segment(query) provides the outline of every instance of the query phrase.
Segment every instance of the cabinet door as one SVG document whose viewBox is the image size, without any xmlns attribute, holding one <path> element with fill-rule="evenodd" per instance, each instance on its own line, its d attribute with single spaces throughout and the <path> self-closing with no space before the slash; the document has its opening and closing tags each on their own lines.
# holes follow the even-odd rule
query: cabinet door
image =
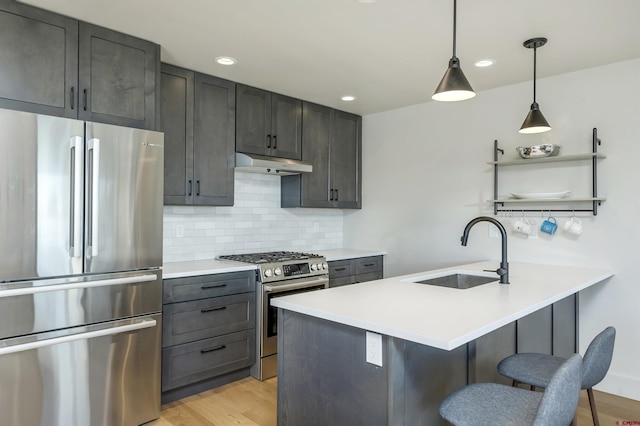
<svg viewBox="0 0 640 426">
<path fill-rule="evenodd" d="M 302 160 L 311 163 L 313 167 L 312 173 L 305 173 L 300 175 L 301 183 L 301 207 L 331 207 L 331 201 L 329 201 L 329 162 L 332 122 L 332 109 L 322 106 L 305 102 L 303 106 L 303 124 L 302 133 L 303 152 Z"/>
<path fill-rule="evenodd" d="M 75 118 L 77 114 L 77 69 L 78 21 L 15 2 L 3 0 L 0 4 L 0 107 L 44 114 Z"/>
<path fill-rule="evenodd" d="M 79 28 L 79 81 L 81 106 L 78 117 L 85 120 L 138 128 L 155 129 L 159 99 L 156 95 L 160 77 L 159 46 L 150 42 L 89 24 L 81 22 Z"/>
<path fill-rule="evenodd" d="M 165 150 L 164 173 L 164 204 L 172 204 L 176 205 L 193 204 L 193 130 L 194 108 L 194 72 L 166 64 L 162 64 L 161 85 L 161 124 L 160 128 L 164 133 Z"/>
<path fill-rule="evenodd" d="M 263 90 L 238 84 L 236 91 L 236 151 L 241 152 L 263 155 L 269 155 L 272 141 L 270 137 L 271 127 L 271 97 L 270 93 Z"/>
<path fill-rule="evenodd" d="M 301 155 L 302 108 L 302 101 L 298 99 L 276 94 L 271 94 L 271 155 L 276 157 L 280 157 L 301 160 Z"/>
<path fill-rule="evenodd" d="M 214 77 L 195 73 L 195 101 L 194 146 L 193 150 L 194 162 L 194 204 L 207 205 L 232 206 L 234 201 L 235 133 L 235 83 Z"/>
<path fill-rule="evenodd" d="M 333 192 L 332 198 L 335 206 L 339 208 L 361 208 L 361 166 L 360 162 L 361 138 L 361 117 L 336 110 L 334 124 L 334 132 L 331 151 L 331 188 Z"/>
</svg>

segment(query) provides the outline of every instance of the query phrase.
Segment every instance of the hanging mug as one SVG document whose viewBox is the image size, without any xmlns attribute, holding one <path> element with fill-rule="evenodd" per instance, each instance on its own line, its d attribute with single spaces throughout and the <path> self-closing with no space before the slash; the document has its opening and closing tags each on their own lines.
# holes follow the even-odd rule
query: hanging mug
<svg viewBox="0 0 640 426">
<path fill-rule="evenodd" d="M 513 224 L 513 230 L 516 232 L 527 235 L 531 235 L 532 229 L 531 225 L 527 219 L 524 216 L 520 219 L 516 220 Z"/>
<path fill-rule="evenodd" d="M 581 222 L 577 217 L 573 216 L 573 217 L 566 221 L 563 226 L 565 232 L 576 235 L 581 235 L 583 230 L 582 224 Z"/>
<path fill-rule="evenodd" d="M 541 226 L 541 231 L 546 233 L 552 235 L 556 232 L 558 226 L 557 225 L 556 219 L 553 217 L 549 216 L 546 220 L 544 220 Z"/>
</svg>

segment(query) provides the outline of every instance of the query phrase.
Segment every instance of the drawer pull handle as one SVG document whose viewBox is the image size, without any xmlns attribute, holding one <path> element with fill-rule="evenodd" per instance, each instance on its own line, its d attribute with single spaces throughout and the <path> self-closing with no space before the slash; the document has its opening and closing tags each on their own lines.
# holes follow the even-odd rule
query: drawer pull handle
<svg viewBox="0 0 640 426">
<path fill-rule="evenodd" d="M 373 263 L 368 263 L 370 264 L 365 264 L 362 266 L 367 267 L 371 267 L 376 265 Z"/>
<path fill-rule="evenodd" d="M 200 350 L 201 354 L 203 354 L 216 351 L 225 349 L 226 347 L 226 345 L 221 345 L 221 346 L 213 348 L 207 349 Z"/>
<path fill-rule="evenodd" d="M 342 267 L 340 268 L 336 268 L 333 270 L 338 271 L 342 271 L 346 270 L 346 267 Z"/>
<path fill-rule="evenodd" d="M 218 311 L 225 310 L 226 308 L 226 306 L 222 306 L 224 307 L 211 308 L 205 309 L 201 309 L 201 313 L 205 313 Z"/>
<path fill-rule="evenodd" d="M 208 289 L 221 288 L 226 287 L 226 284 L 221 284 L 219 285 L 211 285 L 207 286 L 205 285 L 201 286 L 201 289 L 205 290 Z"/>
</svg>

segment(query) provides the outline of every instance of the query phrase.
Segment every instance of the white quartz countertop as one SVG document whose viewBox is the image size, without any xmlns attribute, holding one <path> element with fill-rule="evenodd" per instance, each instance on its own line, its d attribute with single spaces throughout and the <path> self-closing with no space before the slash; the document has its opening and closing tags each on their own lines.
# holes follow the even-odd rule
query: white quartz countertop
<svg viewBox="0 0 640 426">
<path fill-rule="evenodd" d="M 451 350 L 476 339 L 520 318 L 606 279 L 614 274 L 612 270 L 581 267 L 572 267 L 514 262 L 510 263 L 510 285 L 499 284 L 497 275 L 483 269 L 497 269 L 499 261 L 487 261 L 396 277 L 271 299 L 273 306 L 386 335 L 446 350 Z M 410 282 L 448 274 L 452 271 L 462 271 L 496 277 L 496 281 L 465 290 L 428 285 Z"/>
<path fill-rule="evenodd" d="M 374 256 L 387 255 L 386 251 L 380 250 L 369 250 L 357 249 L 344 248 L 340 249 L 320 250 L 316 253 L 325 257 L 327 261 L 333 261 L 350 259 L 367 257 Z"/>
<path fill-rule="evenodd" d="M 256 265 L 240 262 L 226 260 L 208 259 L 209 260 L 186 261 L 165 263 L 162 268 L 162 272 L 163 279 L 186 277 L 231 272 L 252 270 L 256 270 Z"/>
</svg>

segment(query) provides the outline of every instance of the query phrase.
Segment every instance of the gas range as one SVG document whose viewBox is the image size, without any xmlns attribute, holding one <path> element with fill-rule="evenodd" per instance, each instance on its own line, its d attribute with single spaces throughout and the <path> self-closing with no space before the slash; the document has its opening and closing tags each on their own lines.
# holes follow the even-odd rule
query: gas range
<svg viewBox="0 0 640 426">
<path fill-rule="evenodd" d="M 276 251 L 272 252 L 252 253 L 219 256 L 218 259 L 230 260 L 248 263 L 257 264 L 259 273 L 258 281 L 265 283 L 270 283 L 297 278 L 301 278 L 317 276 L 328 275 L 328 265 L 324 256 L 315 254 L 299 252 L 281 251 Z"/>
</svg>

